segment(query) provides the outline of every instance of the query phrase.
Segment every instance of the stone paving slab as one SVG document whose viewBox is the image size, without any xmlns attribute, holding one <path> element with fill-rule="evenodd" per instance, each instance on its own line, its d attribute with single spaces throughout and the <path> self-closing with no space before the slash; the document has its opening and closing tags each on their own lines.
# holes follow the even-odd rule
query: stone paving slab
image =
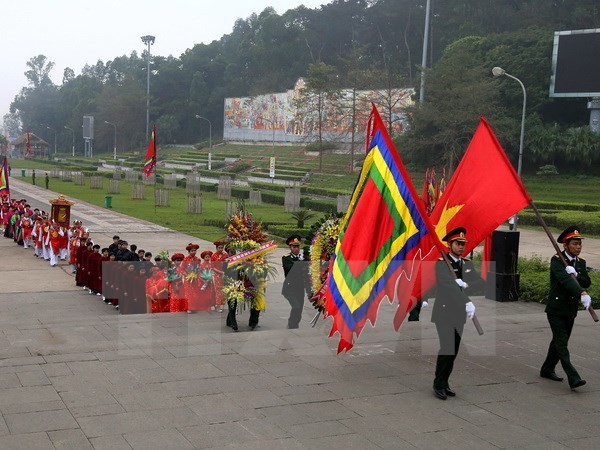
<svg viewBox="0 0 600 450">
<path fill-rule="evenodd" d="M 285 329 L 290 305 L 280 296 L 281 276 L 267 288 L 268 311 L 260 316 L 261 328 L 251 332 L 246 327 L 247 314 L 241 316 L 238 334 L 225 327 L 225 314 L 210 312 L 125 316 L 74 286 L 73 276 L 64 262 L 54 269 L 8 239 L 0 238 L 2 290 L 0 297 L 0 449 L 9 448 L 240 448 L 250 449 L 313 448 L 545 448 L 598 448 L 600 444 L 600 368 L 598 327 L 585 312 L 578 315 L 571 340 L 572 360 L 589 383 L 574 393 L 566 385 L 539 378 L 539 369 L 551 336 L 541 304 L 501 303 L 474 298 L 486 334 L 478 336 L 470 324 L 466 326 L 464 341 L 451 381 L 459 396 L 443 403 L 432 396 L 431 388 L 437 348 L 436 328 L 429 322 L 431 308 L 423 311 L 421 322 L 405 323 L 397 333 L 392 330 L 393 305 L 381 304 L 377 327 L 367 327 L 353 351 L 336 355 L 337 340 L 328 338 L 331 322 L 320 320 L 314 329 L 308 324 L 315 311 L 306 305 L 300 329 Z M 128 219 L 119 233 L 150 248 L 180 249 L 194 238 Z M 81 206 L 99 241 L 108 243 L 115 229 L 102 227 L 121 217 L 109 210 Z M 520 254 L 532 254 L 549 249 L 545 236 L 525 229 L 522 233 Z M 590 262 L 600 258 L 600 240 L 586 239 L 583 250 Z M 57 194 L 36 187 L 27 192 L 41 204 Z M 283 250 L 273 256 L 276 263 Z"/>
</svg>

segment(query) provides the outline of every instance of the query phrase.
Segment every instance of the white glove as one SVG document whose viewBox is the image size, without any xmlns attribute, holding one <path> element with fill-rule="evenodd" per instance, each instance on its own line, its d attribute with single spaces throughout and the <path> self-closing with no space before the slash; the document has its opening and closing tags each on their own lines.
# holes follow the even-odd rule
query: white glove
<svg viewBox="0 0 600 450">
<path fill-rule="evenodd" d="M 459 278 L 455 280 L 456 283 L 460 288 L 465 289 L 468 287 L 468 284 L 461 279 Z"/>
<path fill-rule="evenodd" d="M 581 295 L 581 301 L 584 307 L 587 311 L 591 304 L 591 299 L 590 295 L 584 294 L 586 295 Z"/>
<path fill-rule="evenodd" d="M 474 317 L 476 309 L 475 305 L 471 302 L 468 302 L 465 304 L 466 308 L 467 318 L 470 319 L 471 319 Z"/>
<path fill-rule="evenodd" d="M 428 307 L 428 302 L 425 300 L 423 300 L 422 303 L 421 308 L 424 309 Z"/>
<path fill-rule="evenodd" d="M 576 269 L 572 266 L 566 266 L 565 269 L 566 273 L 570 275 L 577 275 L 577 273 Z"/>
</svg>

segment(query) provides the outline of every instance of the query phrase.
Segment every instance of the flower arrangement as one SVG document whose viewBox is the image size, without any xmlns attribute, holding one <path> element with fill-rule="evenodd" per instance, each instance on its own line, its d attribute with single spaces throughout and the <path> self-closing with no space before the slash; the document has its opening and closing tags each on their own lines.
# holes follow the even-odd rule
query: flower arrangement
<svg viewBox="0 0 600 450">
<path fill-rule="evenodd" d="M 341 218 L 337 217 L 332 217 L 323 221 L 317 230 L 312 239 L 310 247 L 310 267 L 311 283 L 313 292 L 317 292 L 327 277 L 327 270 L 329 265 L 329 261 L 335 250 L 340 230 L 340 226 Z"/>
<path fill-rule="evenodd" d="M 310 300 L 315 308 L 320 312 L 324 312 L 324 306 L 323 285 L 327 278 L 330 260 L 335 251 L 340 231 L 342 215 L 335 215 L 323 219 L 313 226 L 313 235 L 309 249 L 310 255 L 310 263 L 309 267 L 312 292 L 315 293 Z"/>
<path fill-rule="evenodd" d="M 244 260 L 228 268 L 223 280 L 223 294 L 231 306 L 237 302 L 238 307 L 242 308 L 246 305 L 254 309 L 262 310 L 266 309 L 266 304 L 264 294 L 267 279 L 274 274 L 275 270 L 266 260 L 262 254 L 253 258 Z M 257 249 L 266 241 L 266 237 L 262 230 L 262 225 L 253 219 L 251 214 L 245 210 L 244 204 L 241 199 L 237 205 L 237 210 L 232 215 L 226 227 L 228 251 L 235 253 Z"/>
<path fill-rule="evenodd" d="M 253 241 L 259 243 L 264 243 L 266 240 L 266 236 L 262 231 L 262 224 L 254 220 L 251 213 L 246 210 L 243 200 L 238 200 L 235 211 L 230 218 L 229 224 L 226 225 L 227 241 L 231 242 L 238 241 Z"/>
</svg>

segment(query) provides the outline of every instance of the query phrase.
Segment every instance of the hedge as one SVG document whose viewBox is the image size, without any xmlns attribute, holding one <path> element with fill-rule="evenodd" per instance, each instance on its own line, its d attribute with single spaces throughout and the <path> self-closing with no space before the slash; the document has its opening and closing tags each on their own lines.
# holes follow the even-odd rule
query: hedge
<svg viewBox="0 0 600 450">
<path fill-rule="evenodd" d="M 520 291 L 519 300 L 529 302 L 538 302 L 546 305 L 549 288 L 549 261 L 542 260 L 539 256 L 530 258 L 519 258 L 519 263 L 518 268 L 520 275 Z M 594 308 L 600 307 L 600 272 L 594 271 L 589 273 L 592 283 L 587 290 L 592 299 Z"/>
<path fill-rule="evenodd" d="M 538 210 L 543 209 L 568 210 L 582 211 L 586 211 L 591 212 L 600 211 L 600 205 L 595 205 L 576 203 L 559 202 L 547 201 L 536 201 L 535 204 Z"/>
<path fill-rule="evenodd" d="M 545 212 L 540 212 L 540 214 L 548 226 L 551 226 L 559 229 L 563 229 L 574 224 L 579 226 L 584 234 L 596 235 L 600 235 L 600 212 L 592 212 L 569 210 L 559 210 L 553 213 Z M 525 210 L 519 213 L 519 223 L 523 225 L 540 225 L 536 216 L 532 211 Z"/>
<path fill-rule="evenodd" d="M 291 224 L 289 225 L 270 225 L 268 228 L 268 232 L 270 235 L 274 235 L 282 238 L 286 238 L 293 234 L 299 234 L 305 238 L 308 238 L 307 234 L 310 230 L 310 227 L 305 227 L 304 229 L 300 229 L 295 225 Z"/>
</svg>

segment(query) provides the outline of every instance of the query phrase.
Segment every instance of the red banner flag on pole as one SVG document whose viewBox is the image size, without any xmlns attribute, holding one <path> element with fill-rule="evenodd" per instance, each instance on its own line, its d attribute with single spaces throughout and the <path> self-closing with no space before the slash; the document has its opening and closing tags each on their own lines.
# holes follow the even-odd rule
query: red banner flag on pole
<svg viewBox="0 0 600 450">
<path fill-rule="evenodd" d="M 146 177 L 151 176 L 154 172 L 157 160 L 157 147 L 156 130 L 156 126 L 153 124 L 151 136 L 150 140 L 148 144 L 144 167 L 143 168 L 143 172 Z"/>
<path fill-rule="evenodd" d="M 468 242 L 465 247 L 465 254 L 469 253 L 507 219 L 531 203 L 531 198 L 509 160 L 486 119 L 482 117 L 470 143 L 460 163 L 430 216 L 431 222 L 435 227 L 435 232 L 440 239 L 454 228 L 462 226 L 468 229 Z M 415 286 L 412 296 L 418 298 L 434 284 L 434 275 L 425 271 L 433 272 L 433 264 L 423 265 L 422 279 L 419 286 Z M 405 317 L 402 312 L 398 311 L 393 322 L 397 330 Z M 439 255 L 431 256 L 431 261 L 435 261 Z"/>
</svg>

